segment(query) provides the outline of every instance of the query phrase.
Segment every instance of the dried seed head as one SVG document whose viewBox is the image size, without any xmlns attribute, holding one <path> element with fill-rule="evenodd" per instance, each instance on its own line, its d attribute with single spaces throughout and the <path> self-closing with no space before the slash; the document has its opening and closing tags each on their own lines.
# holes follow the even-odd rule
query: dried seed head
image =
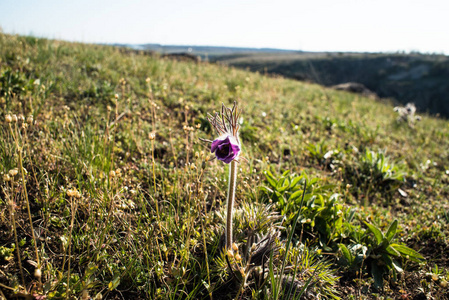
<svg viewBox="0 0 449 300">
<path fill-rule="evenodd" d="M 6 175 L 3 175 L 3 180 L 6 182 L 10 181 L 11 179 L 9 175 L 8 174 L 4 174 Z"/>
<path fill-rule="evenodd" d="M 13 168 L 15 169 L 11 169 L 9 172 L 9 174 L 12 178 L 13 177 L 18 174 L 18 169 L 17 168 Z"/>
<path fill-rule="evenodd" d="M 150 83 L 151 82 L 151 78 L 149 77 L 147 77 L 146 80 L 147 83 Z"/>
<path fill-rule="evenodd" d="M 151 140 L 155 140 L 155 133 L 149 133 L 149 139 Z"/>
<path fill-rule="evenodd" d="M 254 242 L 253 245 L 251 247 L 251 252 L 254 252 L 256 250 L 257 246 L 256 242 L 255 244 Z"/>
<path fill-rule="evenodd" d="M 237 252 L 238 251 L 238 247 L 236 243 L 233 243 L 232 246 L 233 250 Z"/>
<path fill-rule="evenodd" d="M 241 261 L 242 258 L 241 257 L 239 253 L 238 252 L 235 256 L 236 261 Z"/>
<path fill-rule="evenodd" d="M 12 116 L 9 114 L 5 116 L 5 119 L 7 123 L 11 123 L 13 120 Z"/>
<path fill-rule="evenodd" d="M 113 170 L 112 169 L 109 173 L 109 176 L 112 178 L 116 177 L 116 172 Z"/>
<path fill-rule="evenodd" d="M 81 198 L 81 195 L 77 190 L 73 189 L 68 189 L 66 193 L 68 197 Z"/>
<path fill-rule="evenodd" d="M 34 115 L 29 115 L 27 118 L 27 123 L 32 124 L 33 124 L 34 119 L 33 116 Z"/>
<path fill-rule="evenodd" d="M 23 122 L 24 120 L 25 122 L 25 117 L 21 114 L 18 116 L 18 120 Z"/>
<path fill-rule="evenodd" d="M 14 113 L 12 116 L 12 121 L 14 122 L 18 122 L 18 119 L 16 115 Z"/>
<path fill-rule="evenodd" d="M 82 300 L 88 300 L 90 298 L 89 295 L 88 291 L 85 289 L 83 289 L 81 297 Z"/>
</svg>

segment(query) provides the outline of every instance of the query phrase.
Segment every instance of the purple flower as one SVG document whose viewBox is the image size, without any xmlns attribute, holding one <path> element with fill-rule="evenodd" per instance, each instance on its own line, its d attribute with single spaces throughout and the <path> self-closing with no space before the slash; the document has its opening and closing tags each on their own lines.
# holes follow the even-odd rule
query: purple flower
<svg viewBox="0 0 449 300">
<path fill-rule="evenodd" d="M 228 164 L 235 159 L 239 155 L 240 151 L 240 147 L 238 143 L 234 137 L 229 135 L 225 135 L 218 138 L 212 142 L 211 147 L 211 153 L 214 153 L 218 160 L 220 160 Z"/>
</svg>

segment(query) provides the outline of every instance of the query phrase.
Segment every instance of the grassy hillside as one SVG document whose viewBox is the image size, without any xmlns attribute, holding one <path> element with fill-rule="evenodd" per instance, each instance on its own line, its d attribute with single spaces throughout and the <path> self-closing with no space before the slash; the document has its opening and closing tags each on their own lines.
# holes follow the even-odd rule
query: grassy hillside
<svg viewBox="0 0 449 300">
<path fill-rule="evenodd" d="M 180 62 L 154 56 L 124 53 L 113 47 L 79 44 L 0 34 L 0 272 L 0 297 L 26 296 L 37 299 L 284 299 L 295 297 L 305 299 L 448 299 L 449 263 L 446 255 L 449 251 L 449 122 L 424 116 L 420 122 L 399 122 L 391 104 L 284 78 L 271 78 L 231 68 L 204 63 Z M 239 119 L 243 161 L 239 162 L 234 221 L 235 250 L 224 251 L 222 244 L 225 225 L 228 166 L 212 157 L 209 145 L 199 138 L 213 140 L 217 137 L 207 119 L 207 113 L 221 112 L 221 103 L 232 107 L 234 100 L 244 109 Z"/>
<path fill-rule="evenodd" d="M 372 54 L 350 53 L 289 53 L 281 54 L 248 53 L 237 55 L 227 55 L 216 57 L 213 60 L 241 68 L 248 68 L 253 71 L 273 73 L 296 79 L 309 81 L 328 86 L 349 82 L 356 82 L 361 83 L 382 97 L 394 98 L 400 103 L 412 102 L 422 111 L 449 117 L 449 64 L 449 57 L 441 55 L 404 54 Z"/>
</svg>

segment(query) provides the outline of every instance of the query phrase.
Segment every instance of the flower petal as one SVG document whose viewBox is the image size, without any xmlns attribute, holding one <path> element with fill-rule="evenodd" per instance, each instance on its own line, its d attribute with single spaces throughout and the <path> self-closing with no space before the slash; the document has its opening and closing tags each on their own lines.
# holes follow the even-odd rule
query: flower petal
<svg viewBox="0 0 449 300">
<path fill-rule="evenodd" d="M 222 144 L 223 143 L 223 139 L 220 139 L 218 138 L 214 140 L 211 145 L 211 153 L 213 153 L 217 150 L 218 146 Z"/>
<path fill-rule="evenodd" d="M 234 136 L 228 135 L 223 135 L 212 142 L 211 148 L 211 152 L 215 154 L 216 158 L 228 164 L 238 156 L 240 151 L 240 147 Z"/>
</svg>

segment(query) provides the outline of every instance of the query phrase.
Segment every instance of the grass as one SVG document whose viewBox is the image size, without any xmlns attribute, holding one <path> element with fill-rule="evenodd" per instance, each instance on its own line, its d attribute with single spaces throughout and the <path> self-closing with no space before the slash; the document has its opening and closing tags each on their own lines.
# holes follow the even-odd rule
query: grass
<svg viewBox="0 0 449 300">
<path fill-rule="evenodd" d="M 129 53 L 113 47 L 72 43 L 1 34 L 0 39 L 0 172 L 2 177 L 0 195 L 0 297 L 43 295 L 49 299 L 230 299 L 283 299 L 287 297 L 377 299 L 425 297 L 448 298 L 449 264 L 447 258 L 448 244 L 449 122 L 425 116 L 413 128 L 398 122 L 391 104 L 288 79 L 271 77 L 206 63 L 180 62 L 141 53 Z M 235 101 L 243 108 L 240 133 L 242 154 L 248 161 L 239 163 L 233 233 L 236 250 L 229 256 L 222 247 L 226 216 L 227 166 L 211 157 L 210 149 L 198 139 L 216 138 L 206 116 Z"/>
</svg>

